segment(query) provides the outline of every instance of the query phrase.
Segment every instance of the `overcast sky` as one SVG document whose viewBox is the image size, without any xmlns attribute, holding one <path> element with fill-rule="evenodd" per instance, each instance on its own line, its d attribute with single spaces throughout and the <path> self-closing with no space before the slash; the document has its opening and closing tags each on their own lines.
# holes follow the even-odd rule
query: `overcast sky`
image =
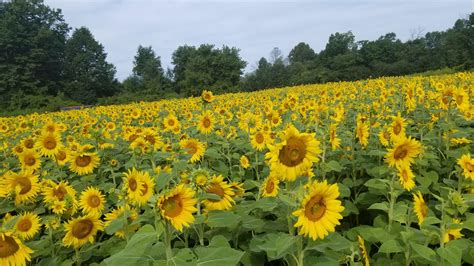
<svg viewBox="0 0 474 266">
<path fill-rule="evenodd" d="M 147 0 L 45 0 L 52 7 L 61 9 L 67 23 L 73 28 L 85 26 L 91 30 L 96 39 L 104 46 L 108 56 L 108 60 L 117 67 L 117 76 L 121 81 L 130 74 L 138 45 L 151 46 L 161 58 L 164 69 L 171 66 L 171 55 L 177 47 L 184 44 L 197 46 L 204 43 L 215 44 L 218 48 L 223 45 L 234 46 L 241 49 L 241 57 L 249 63 L 245 71 L 252 71 L 261 56 L 268 57 L 273 47 L 279 47 L 285 56 L 299 42 L 306 42 L 317 52 L 323 49 L 331 33 L 352 30 L 357 40 L 373 40 L 388 32 L 395 32 L 403 42 L 410 38 L 413 32 L 443 30 L 452 27 L 456 19 L 463 18 L 473 11 L 474 0 L 378 0 L 360 1 L 354 0 L 338 1 L 334 0 L 320 1 L 301 0 L 285 1 L 259 0 L 216 0 L 212 1 L 204 0 L 157 1 Z"/>
</svg>

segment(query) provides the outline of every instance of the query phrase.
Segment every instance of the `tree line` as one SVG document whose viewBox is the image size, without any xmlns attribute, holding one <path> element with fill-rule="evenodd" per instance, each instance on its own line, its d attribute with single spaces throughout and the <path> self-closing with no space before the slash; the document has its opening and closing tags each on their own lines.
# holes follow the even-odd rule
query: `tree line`
<svg viewBox="0 0 474 266">
<path fill-rule="evenodd" d="M 318 53 L 311 48 L 309 44 L 302 42 L 296 45 L 286 57 L 277 47 L 273 49 L 268 58 L 262 57 L 253 71 L 244 75 L 244 70 L 247 64 L 240 56 L 238 48 L 225 46 L 219 47 L 209 44 L 203 44 L 197 47 L 185 45 L 179 47 L 172 53 L 172 68 L 163 69 L 160 58 L 151 46 L 138 46 L 131 75 L 121 82 L 117 80 L 115 66 L 106 60 L 107 53 L 88 28 L 82 27 L 72 30 L 65 21 L 60 9 L 51 8 L 41 0 L 15 0 L 0 3 L 0 108 L 5 111 L 36 109 L 53 110 L 60 106 L 80 104 L 115 103 L 137 100 L 155 100 L 168 97 L 197 96 L 205 88 L 216 93 L 244 91 L 303 84 L 363 79 L 372 77 L 402 75 L 439 69 L 447 67 L 462 70 L 474 68 L 474 12 L 464 19 L 458 19 L 451 28 L 444 31 L 436 31 L 416 36 L 403 43 L 394 33 L 388 33 L 372 41 L 367 40 L 357 41 L 351 31 L 331 34 L 324 49 Z"/>
</svg>

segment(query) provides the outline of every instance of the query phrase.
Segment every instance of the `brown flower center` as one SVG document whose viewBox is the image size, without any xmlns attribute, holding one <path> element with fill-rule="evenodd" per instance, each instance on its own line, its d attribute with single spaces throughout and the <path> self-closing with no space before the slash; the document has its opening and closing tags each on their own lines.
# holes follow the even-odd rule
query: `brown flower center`
<svg viewBox="0 0 474 266">
<path fill-rule="evenodd" d="M 206 118 L 203 118 L 202 123 L 205 128 L 209 128 L 211 126 L 211 122 L 209 118 L 208 117 L 204 117 Z"/>
<path fill-rule="evenodd" d="M 20 176 L 15 179 L 14 184 L 15 186 L 19 185 L 21 188 L 20 192 L 18 193 L 21 195 L 28 193 L 31 190 L 32 186 L 31 182 L 29 178 L 25 176 Z"/>
<path fill-rule="evenodd" d="M 100 197 L 96 195 L 93 195 L 89 196 L 87 201 L 89 206 L 95 208 L 96 208 L 100 205 L 101 201 Z"/>
<path fill-rule="evenodd" d="M 262 144 L 264 142 L 264 138 L 263 134 L 259 133 L 257 133 L 255 138 L 257 143 L 260 144 Z"/>
<path fill-rule="evenodd" d="M 183 210 L 183 203 L 179 195 L 175 195 L 175 196 L 169 198 L 164 201 L 162 205 L 166 216 L 173 218 L 179 215 Z"/>
<path fill-rule="evenodd" d="M 266 193 L 272 193 L 275 187 L 275 185 L 273 181 L 274 180 L 269 180 L 267 183 L 266 188 L 265 186 Z"/>
<path fill-rule="evenodd" d="M 25 156 L 24 161 L 27 166 L 33 166 L 36 162 L 36 158 L 34 156 L 28 155 L 30 156 Z"/>
<path fill-rule="evenodd" d="M 52 150 L 56 148 L 57 144 L 55 138 L 51 136 L 49 136 L 45 138 L 43 142 L 45 148 L 49 150 Z"/>
<path fill-rule="evenodd" d="M 320 220 L 324 215 L 326 211 L 326 207 L 323 199 L 321 195 L 317 195 L 315 196 L 314 196 L 306 203 L 305 208 L 305 215 L 310 221 L 314 222 Z"/>
<path fill-rule="evenodd" d="M 80 239 L 82 239 L 88 236 L 92 232 L 93 226 L 94 228 L 93 222 L 88 219 L 82 219 L 84 220 L 80 220 L 73 225 L 72 230 L 72 235 L 77 238 Z"/>
<path fill-rule="evenodd" d="M 90 156 L 86 155 L 80 155 L 82 156 L 78 156 L 75 161 L 78 166 L 80 167 L 84 167 L 88 166 L 91 162 L 91 160 L 92 160 Z"/>
<path fill-rule="evenodd" d="M 152 135 L 146 135 L 145 138 L 145 140 L 149 142 L 150 144 L 154 145 L 156 142 L 155 137 Z"/>
<path fill-rule="evenodd" d="M 32 227 L 32 222 L 28 219 L 22 219 L 18 222 L 17 227 L 17 229 L 20 231 L 25 232 L 29 231 Z"/>
<path fill-rule="evenodd" d="M 399 135 L 401 131 L 402 128 L 401 127 L 400 123 L 396 123 L 394 127 L 393 128 L 393 132 L 397 135 Z"/>
<path fill-rule="evenodd" d="M 216 183 L 212 183 L 206 191 L 208 193 L 212 193 L 217 195 L 221 198 L 219 200 L 213 199 L 209 199 L 209 201 L 214 202 L 218 202 L 224 197 L 225 193 L 224 189 L 219 185 L 221 184 Z"/>
<path fill-rule="evenodd" d="M 405 158 L 407 156 L 408 152 L 405 146 L 402 145 L 402 146 L 397 147 L 395 151 L 394 152 L 394 159 L 397 160 L 401 160 Z"/>
<path fill-rule="evenodd" d="M 128 185 L 131 191 L 136 191 L 136 190 L 138 186 L 138 184 L 135 178 L 130 178 L 128 181 Z"/>
<path fill-rule="evenodd" d="M 426 205 L 424 204 L 423 203 L 420 207 L 420 211 L 423 218 L 427 217 L 428 211 L 428 209 Z"/>
<path fill-rule="evenodd" d="M 58 152 L 56 156 L 57 160 L 62 161 L 66 159 L 66 152 L 65 152 L 61 150 L 61 151 Z"/>
<path fill-rule="evenodd" d="M 189 144 L 185 147 L 188 149 L 187 154 L 191 154 L 192 155 L 196 153 L 197 152 L 197 148 L 196 145 L 192 144 Z"/>
<path fill-rule="evenodd" d="M 26 141 L 25 139 L 24 145 L 26 148 L 31 149 L 34 147 L 34 141 L 31 139 L 27 139 Z"/>
<path fill-rule="evenodd" d="M 67 191 L 64 187 L 60 186 L 58 188 L 54 189 L 53 190 L 53 195 L 58 199 L 61 201 L 63 201 L 66 195 L 67 195 Z"/>
<path fill-rule="evenodd" d="M 20 248 L 18 244 L 16 242 L 13 237 L 7 236 L 4 235 L 3 238 L 4 239 L 0 238 L 0 258 L 4 258 L 9 257 L 15 254 Z"/>
<path fill-rule="evenodd" d="M 142 195 L 146 195 L 148 191 L 149 187 L 148 186 L 144 181 L 143 184 L 143 185 L 140 191 Z"/>
<path fill-rule="evenodd" d="M 305 157 L 306 153 L 306 150 L 305 143 L 302 139 L 295 137 L 291 137 L 291 138 L 287 140 L 286 145 L 283 146 L 279 153 L 279 159 L 281 163 L 289 167 L 293 167 L 297 165 L 302 162 Z"/>
<path fill-rule="evenodd" d="M 168 125 L 171 127 L 172 127 L 176 124 L 175 123 L 174 119 L 169 119 L 168 121 Z"/>
</svg>

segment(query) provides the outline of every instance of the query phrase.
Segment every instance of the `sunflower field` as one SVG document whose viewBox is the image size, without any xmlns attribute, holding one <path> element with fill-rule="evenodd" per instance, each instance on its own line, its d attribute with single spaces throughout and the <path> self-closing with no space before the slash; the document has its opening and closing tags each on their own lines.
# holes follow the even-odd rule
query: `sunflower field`
<svg viewBox="0 0 474 266">
<path fill-rule="evenodd" d="M 201 97 L 100 107 L 62 112 L 0 118 L 0 265 L 342 265 L 449 265 L 474 264 L 474 159 L 471 155 L 474 132 L 474 72 L 464 72 L 451 75 L 391 77 L 360 81 L 298 86 L 245 93 L 216 95 L 204 90 Z"/>
</svg>

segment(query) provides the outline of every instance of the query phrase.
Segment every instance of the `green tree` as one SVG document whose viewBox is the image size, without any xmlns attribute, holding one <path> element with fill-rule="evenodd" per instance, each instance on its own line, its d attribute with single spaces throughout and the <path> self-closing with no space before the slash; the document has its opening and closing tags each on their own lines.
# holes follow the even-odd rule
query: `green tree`
<svg viewBox="0 0 474 266">
<path fill-rule="evenodd" d="M 59 9 L 53 9 L 44 4 L 42 0 L 23 1 L 19 0 L 8 2 L 0 2 L 0 101 L 4 107 L 9 103 L 12 97 L 21 98 L 25 95 L 56 95 L 61 87 L 65 43 L 69 29 Z"/>
<path fill-rule="evenodd" d="M 141 90 L 145 90 L 148 92 L 158 92 L 163 89 L 164 77 L 164 72 L 161 63 L 160 57 L 156 55 L 151 46 L 147 47 L 144 47 L 140 45 L 137 50 L 137 54 L 134 61 L 133 75 L 140 80 L 139 85 L 136 89 Z"/>
<path fill-rule="evenodd" d="M 293 64 L 297 62 L 305 63 L 306 62 L 312 61 L 315 59 L 316 55 L 313 49 L 307 44 L 303 42 L 301 42 L 295 46 L 290 52 L 288 56 L 288 57 L 290 64 Z"/>
<path fill-rule="evenodd" d="M 67 42 L 66 47 L 64 75 L 65 73 L 65 94 L 72 99 L 84 103 L 93 103 L 99 97 L 104 97 L 113 95 L 117 90 L 117 82 L 115 78 L 116 71 L 114 66 L 106 61 L 106 54 L 102 45 L 96 41 L 90 31 L 85 26 L 75 30 L 71 37 Z"/>
</svg>

